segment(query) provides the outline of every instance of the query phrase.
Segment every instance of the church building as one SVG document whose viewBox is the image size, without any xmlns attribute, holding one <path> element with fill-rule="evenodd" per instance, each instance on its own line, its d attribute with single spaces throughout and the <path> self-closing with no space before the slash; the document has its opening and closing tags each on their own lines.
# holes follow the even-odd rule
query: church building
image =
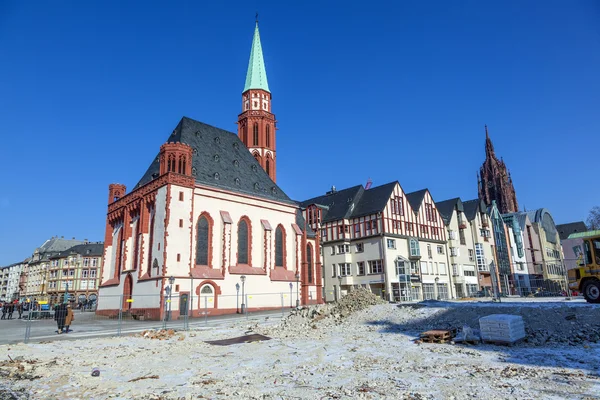
<svg viewBox="0 0 600 400">
<path fill-rule="evenodd" d="M 479 198 L 484 201 L 486 206 L 491 206 L 494 199 L 498 210 L 501 214 L 518 212 L 518 205 L 516 195 L 511 176 L 503 160 L 496 157 L 493 145 L 489 135 L 487 125 L 485 126 L 486 136 L 486 159 L 481 167 L 478 176 L 478 186 Z"/>
<path fill-rule="evenodd" d="M 165 315 L 167 294 L 179 300 L 169 303 L 171 319 L 183 315 L 200 316 L 208 302 L 209 315 L 237 312 L 241 286 L 246 295 L 242 301 L 248 309 L 280 308 L 284 294 L 288 305 L 322 303 L 321 269 L 318 238 L 306 224 L 298 204 L 290 199 L 276 183 L 276 125 L 257 22 L 255 29 L 246 80 L 242 95 L 242 111 L 238 118 L 238 134 L 229 132 L 186 117 L 181 119 L 141 179 L 128 194 L 124 184 L 110 184 L 108 192 L 108 212 L 105 231 L 104 260 L 102 268 L 97 313 L 104 315 L 114 315 L 121 310 L 151 318 L 161 318 Z"/>
</svg>

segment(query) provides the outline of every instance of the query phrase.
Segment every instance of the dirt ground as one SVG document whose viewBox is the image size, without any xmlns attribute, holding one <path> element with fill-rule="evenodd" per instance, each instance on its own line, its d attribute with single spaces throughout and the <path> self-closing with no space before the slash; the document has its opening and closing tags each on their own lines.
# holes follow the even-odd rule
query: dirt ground
<svg viewBox="0 0 600 400">
<path fill-rule="evenodd" d="M 279 323 L 267 319 L 249 326 L 247 322 L 236 320 L 226 327 L 128 337 L 0 346 L 0 399 L 291 399 L 598 399 L 600 392 L 600 307 L 579 303 L 446 303 L 430 302 L 407 306 L 380 304 L 376 301 L 356 307 L 320 306 L 300 310 Z M 528 339 L 514 346 L 414 343 L 419 332 L 433 328 L 461 327 L 465 324 L 477 329 L 479 317 L 497 313 L 523 315 Z M 268 335 L 272 340 L 223 346 L 209 344 L 204 341 L 237 337 L 251 333 Z M 92 368 L 99 368 L 100 376 L 91 376 Z"/>
</svg>

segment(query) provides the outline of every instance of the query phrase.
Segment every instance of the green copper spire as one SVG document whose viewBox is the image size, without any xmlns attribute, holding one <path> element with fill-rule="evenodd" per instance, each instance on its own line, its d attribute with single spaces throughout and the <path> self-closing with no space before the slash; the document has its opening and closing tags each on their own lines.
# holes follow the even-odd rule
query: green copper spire
<svg viewBox="0 0 600 400">
<path fill-rule="evenodd" d="M 250 57 L 245 84 L 243 92 L 245 92 L 250 89 L 261 89 L 270 93 L 268 85 L 266 71 L 263 56 L 258 25 L 258 20 L 256 23 Z"/>
</svg>

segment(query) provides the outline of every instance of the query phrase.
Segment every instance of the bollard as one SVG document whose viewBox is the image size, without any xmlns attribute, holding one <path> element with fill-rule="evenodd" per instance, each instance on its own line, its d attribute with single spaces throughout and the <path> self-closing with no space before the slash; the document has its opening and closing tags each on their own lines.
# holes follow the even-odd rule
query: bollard
<svg viewBox="0 0 600 400">
<path fill-rule="evenodd" d="M 283 293 L 279 294 L 281 295 L 281 305 L 282 319 L 284 316 L 284 297 Z"/>
<path fill-rule="evenodd" d="M 31 322 L 31 309 L 29 309 L 28 313 L 28 317 L 26 321 L 25 335 L 24 342 L 24 343 L 28 343 L 30 338 Z"/>
<path fill-rule="evenodd" d="M 249 319 L 248 306 L 249 305 L 248 300 L 248 296 L 246 293 L 245 298 L 245 302 L 246 304 L 245 311 L 247 319 Z"/>
<path fill-rule="evenodd" d="M 123 295 L 121 295 L 120 298 L 120 303 L 118 317 L 118 322 L 117 335 L 120 336 L 121 336 L 122 328 L 122 309 L 123 299 Z"/>
<path fill-rule="evenodd" d="M 205 297 L 205 303 L 204 301 L 205 305 L 204 309 L 205 319 L 205 325 L 207 325 L 208 324 L 207 319 L 207 303 L 208 297 Z"/>
</svg>

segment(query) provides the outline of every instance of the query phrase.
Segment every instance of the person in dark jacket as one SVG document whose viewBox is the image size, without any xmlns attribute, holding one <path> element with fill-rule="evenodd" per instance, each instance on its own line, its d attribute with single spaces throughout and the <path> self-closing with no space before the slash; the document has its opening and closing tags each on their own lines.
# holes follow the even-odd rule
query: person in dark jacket
<svg viewBox="0 0 600 400">
<path fill-rule="evenodd" d="M 67 314 L 67 305 L 64 303 L 62 303 L 56 307 L 55 312 L 54 318 L 57 322 L 58 329 L 57 332 L 59 334 L 63 333 L 63 331 Z"/>
<path fill-rule="evenodd" d="M 22 319 L 23 308 L 23 304 L 22 303 L 18 303 L 17 307 L 17 311 L 19 315 L 18 319 Z"/>
<path fill-rule="evenodd" d="M 12 303 L 8 305 L 8 319 L 12 319 L 12 318 L 14 311 L 14 303 L 13 305 Z"/>
</svg>

